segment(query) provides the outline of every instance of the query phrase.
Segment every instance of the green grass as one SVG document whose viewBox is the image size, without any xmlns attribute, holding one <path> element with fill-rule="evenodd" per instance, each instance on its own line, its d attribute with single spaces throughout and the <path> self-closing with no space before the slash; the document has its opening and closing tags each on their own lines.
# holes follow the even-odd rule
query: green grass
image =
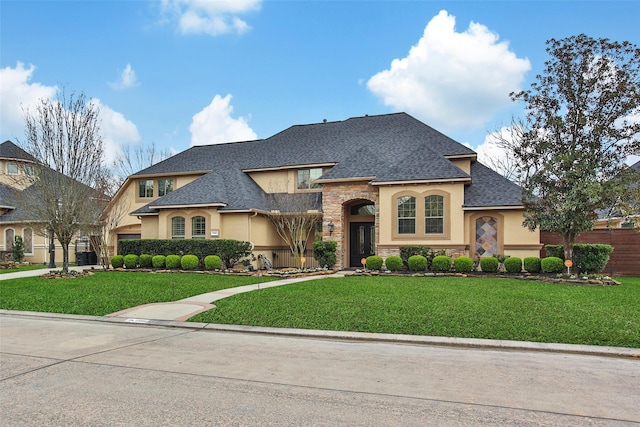
<svg viewBox="0 0 640 427">
<path fill-rule="evenodd" d="M 342 279 L 331 278 L 266 289 L 238 295 L 216 302 L 217 308 L 193 317 L 191 321 L 215 323 L 328 330 L 338 330 L 403 334 L 497 339 L 629 347 L 640 348 L 640 278 L 621 278 L 621 286 L 581 286 L 502 279 L 439 277 L 441 278 L 350 277 Z"/>
<path fill-rule="evenodd" d="M 0 281 L 0 305 L 1 309 L 101 316 L 128 308 L 149 303 L 173 301 L 191 296 L 228 288 L 256 283 L 257 278 L 246 276 L 231 276 L 179 273 L 163 273 L 159 274 L 115 272 L 96 272 L 93 276 L 65 279 L 45 279 L 37 277 L 6 280 Z M 263 277 L 262 281 L 268 280 Z"/>
<path fill-rule="evenodd" d="M 24 265 L 17 268 L 0 269 L 0 274 L 4 274 L 9 273 L 26 271 L 33 270 L 43 269 L 47 268 L 47 265 L 39 264 L 32 264 L 30 265 Z"/>
</svg>

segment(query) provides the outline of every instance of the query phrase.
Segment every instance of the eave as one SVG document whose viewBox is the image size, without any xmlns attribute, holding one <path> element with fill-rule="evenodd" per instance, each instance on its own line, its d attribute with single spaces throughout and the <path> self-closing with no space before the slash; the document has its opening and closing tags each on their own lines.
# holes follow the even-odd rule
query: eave
<svg viewBox="0 0 640 427">
<path fill-rule="evenodd" d="M 466 211 L 473 211 L 494 210 L 523 210 L 525 206 L 519 205 L 514 205 L 512 206 L 463 206 L 463 210 Z"/>
<path fill-rule="evenodd" d="M 471 177 L 467 178 L 461 178 L 443 179 L 421 180 L 394 181 L 371 182 L 371 185 L 375 186 L 390 185 L 404 185 L 427 184 L 450 183 L 456 183 L 460 182 L 462 183 L 471 182 Z"/>
</svg>

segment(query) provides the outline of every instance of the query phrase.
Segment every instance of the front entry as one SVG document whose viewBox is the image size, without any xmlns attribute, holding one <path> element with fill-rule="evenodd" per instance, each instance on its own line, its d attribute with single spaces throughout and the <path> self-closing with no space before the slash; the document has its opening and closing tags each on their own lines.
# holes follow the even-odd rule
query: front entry
<svg viewBox="0 0 640 427">
<path fill-rule="evenodd" d="M 350 224 L 350 259 L 349 263 L 350 267 L 362 267 L 361 259 L 375 254 L 375 224 L 372 222 L 354 222 Z"/>
</svg>

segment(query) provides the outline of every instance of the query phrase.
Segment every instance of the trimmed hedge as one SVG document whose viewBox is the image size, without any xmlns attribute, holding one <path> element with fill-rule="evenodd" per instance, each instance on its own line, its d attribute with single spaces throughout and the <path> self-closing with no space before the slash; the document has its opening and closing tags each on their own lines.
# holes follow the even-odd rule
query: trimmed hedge
<svg viewBox="0 0 640 427">
<path fill-rule="evenodd" d="M 399 256 L 390 256 L 386 258 L 385 263 L 387 269 L 391 271 L 399 271 L 401 270 L 403 266 L 403 262 L 401 257 Z"/>
<path fill-rule="evenodd" d="M 509 257 L 504 260 L 504 265 L 506 272 L 511 273 L 520 273 L 522 272 L 523 264 L 522 259 L 518 257 Z"/>
<path fill-rule="evenodd" d="M 220 257 L 216 255 L 210 255 L 206 257 L 205 257 L 204 261 L 205 269 L 210 270 L 217 270 L 221 268 L 221 264 L 222 264 Z"/>
<path fill-rule="evenodd" d="M 604 270 L 609 260 L 609 255 L 614 249 L 611 245 L 603 244 L 575 244 L 573 248 L 573 268 L 580 273 L 598 273 Z M 556 257 L 564 260 L 564 249 L 562 245 L 545 245 L 546 255 L 552 257 Z"/>
<path fill-rule="evenodd" d="M 563 260 L 558 257 L 546 257 L 541 260 L 541 266 L 542 272 L 547 273 L 559 273 L 563 271 L 564 265 Z"/>
<path fill-rule="evenodd" d="M 471 258 L 464 256 L 460 256 L 454 259 L 454 267 L 456 272 L 463 273 L 469 272 L 473 271 L 474 262 Z"/>
<path fill-rule="evenodd" d="M 372 255 L 366 258 L 366 268 L 370 270 L 381 270 L 383 263 L 383 258 L 379 256 L 375 255 Z"/>
<path fill-rule="evenodd" d="M 139 255 L 145 253 L 156 255 L 189 254 L 196 255 L 199 259 L 203 259 L 208 255 L 216 255 L 220 256 L 226 268 L 231 268 L 241 260 L 251 254 L 251 244 L 247 242 L 230 239 L 123 239 L 118 242 L 118 253 L 133 254 Z"/>
<path fill-rule="evenodd" d="M 110 261 L 113 268 L 122 268 L 124 264 L 124 256 L 122 255 L 116 255 L 112 257 Z"/>
<path fill-rule="evenodd" d="M 152 266 L 152 259 L 153 257 L 149 254 L 141 254 L 138 261 L 141 268 L 151 268 Z"/>
<path fill-rule="evenodd" d="M 152 264 L 153 268 L 165 268 L 165 263 L 166 257 L 163 255 L 156 255 L 152 257 Z"/>
<path fill-rule="evenodd" d="M 524 269 L 526 272 L 533 273 L 537 273 L 541 272 L 541 259 L 538 257 L 526 257 L 524 260 Z"/>
<path fill-rule="evenodd" d="M 199 264 L 199 260 L 197 256 L 188 254 L 189 255 L 186 255 L 182 256 L 180 261 L 182 269 L 187 270 L 193 270 L 197 269 Z"/>
<path fill-rule="evenodd" d="M 499 260 L 495 257 L 484 257 L 480 259 L 480 263 L 481 271 L 487 273 L 494 273 L 498 271 L 499 265 Z"/>
<path fill-rule="evenodd" d="M 413 255 L 408 258 L 408 267 L 410 271 L 426 271 L 428 263 L 427 259 L 425 256 L 419 255 Z"/>
<path fill-rule="evenodd" d="M 178 269 L 181 265 L 181 256 L 173 254 L 169 255 L 167 255 L 165 261 L 166 268 L 171 269 Z"/>
<path fill-rule="evenodd" d="M 433 258 L 431 266 L 431 269 L 436 272 L 447 272 L 451 271 L 452 261 L 451 257 L 444 255 L 438 255 Z"/>
<path fill-rule="evenodd" d="M 128 269 L 133 269 L 138 267 L 138 259 L 139 259 L 138 255 L 134 254 L 128 254 L 124 256 L 124 266 Z"/>
<path fill-rule="evenodd" d="M 315 241 L 313 246 L 314 252 L 314 257 L 318 263 L 319 267 L 326 267 L 331 269 L 335 266 L 337 258 L 336 255 L 337 246 L 337 242 L 333 241 Z"/>
</svg>

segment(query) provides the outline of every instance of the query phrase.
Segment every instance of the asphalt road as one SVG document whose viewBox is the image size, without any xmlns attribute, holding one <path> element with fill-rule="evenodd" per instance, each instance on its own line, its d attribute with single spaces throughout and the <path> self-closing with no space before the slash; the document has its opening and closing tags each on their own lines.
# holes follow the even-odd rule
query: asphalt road
<svg viewBox="0 0 640 427">
<path fill-rule="evenodd" d="M 549 352 L 477 349 L 399 343 L 335 340 L 324 338 L 292 337 L 86 320 L 79 318 L 51 318 L 1 314 L 0 319 L 0 425 L 5 426 L 395 426 L 453 425 L 582 426 L 640 425 L 640 360 L 627 357 L 606 357 Z"/>
</svg>

